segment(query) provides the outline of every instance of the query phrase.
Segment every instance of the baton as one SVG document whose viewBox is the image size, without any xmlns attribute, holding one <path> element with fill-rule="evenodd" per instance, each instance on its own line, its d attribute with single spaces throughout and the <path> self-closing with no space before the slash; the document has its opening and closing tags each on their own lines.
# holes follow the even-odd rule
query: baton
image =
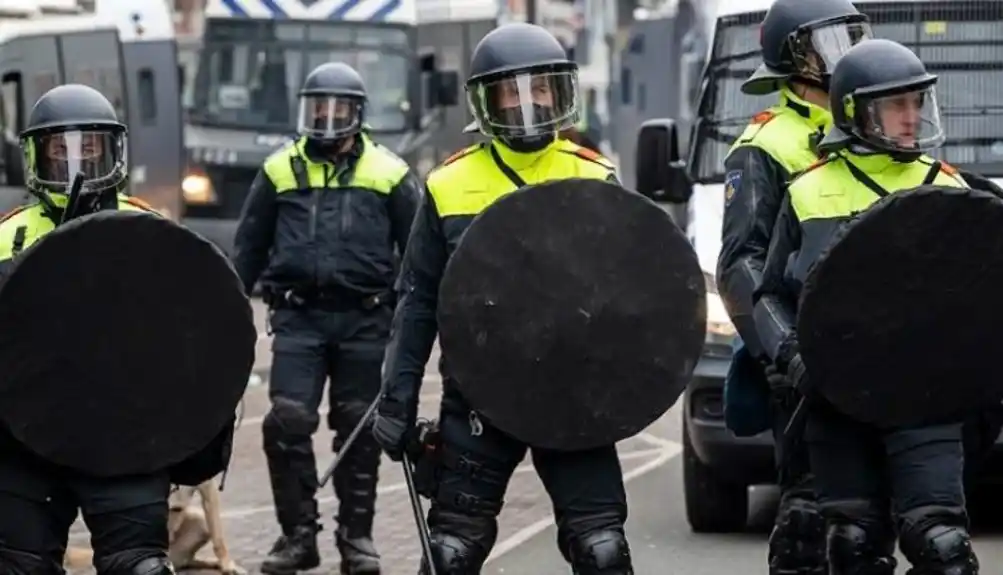
<svg viewBox="0 0 1003 575">
<path fill-rule="evenodd" d="M 404 453 L 402 460 L 403 471 L 413 512 L 422 550 L 424 565 L 426 569 L 421 572 L 421 575 L 437 575 L 435 566 L 432 560 L 432 555 L 430 535 L 424 512 L 416 486 L 414 481 L 411 460 L 407 453 Z"/>
<path fill-rule="evenodd" d="M 377 408 L 381 399 L 379 395 L 368 408 L 362 418 L 350 434 L 336 454 L 334 459 L 320 478 L 318 484 L 319 488 L 323 488 L 332 477 L 345 455 L 363 430 Z"/>
<path fill-rule="evenodd" d="M 85 176 L 82 172 L 78 172 L 72 181 L 68 196 L 68 201 L 59 223 L 61 225 L 67 222 L 78 209 L 80 201 L 80 195 Z"/>
</svg>

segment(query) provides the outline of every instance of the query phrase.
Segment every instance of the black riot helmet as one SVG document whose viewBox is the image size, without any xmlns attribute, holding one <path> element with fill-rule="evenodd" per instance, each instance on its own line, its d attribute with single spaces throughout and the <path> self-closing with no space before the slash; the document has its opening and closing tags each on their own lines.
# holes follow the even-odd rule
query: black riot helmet
<svg viewBox="0 0 1003 575">
<path fill-rule="evenodd" d="M 855 144 L 853 152 L 887 153 L 903 161 L 914 159 L 926 151 L 939 147 L 944 141 L 935 91 L 937 77 L 929 73 L 920 58 L 905 46 L 891 40 L 871 39 L 850 49 L 834 69 L 829 96 L 834 126 L 818 146 L 821 151 L 829 152 Z"/>
<path fill-rule="evenodd" d="M 554 141 L 558 132 L 576 125 L 578 115 L 578 66 L 569 60 L 565 49 L 551 33 L 536 24 L 511 23 L 492 30 L 478 43 L 473 52 L 466 87 L 468 103 L 475 121 L 466 131 L 478 130 L 490 138 L 496 138 L 515 151 L 528 152 L 541 150 Z"/>
<path fill-rule="evenodd" d="M 361 131 L 364 125 L 367 94 L 363 79 L 357 71 L 348 64 L 338 62 L 323 64 L 314 69 L 306 78 L 299 94 L 298 133 L 317 143 L 329 145 L 337 144 Z"/>
<path fill-rule="evenodd" d="M 120 190 L 128 176 L 127 147 L 127 131 L 125 125 L 119 122 L 113 105 L 98 91 L 85 85 L 69 84 L 53 88 L 41 96 L 32 109 L 25 129 L 21 132 L 20 137 L 24 160 L 25 179 L 28 189 L 36 193 L 48 192 L 67 193 L 79 173 L 83 175 L 81 193 Z"/>
<path fill-rule="evenodd" d="M 743 93 L 761 95 L 777 91 L 784 82 L 792 78 L 826 91 L 833 67 L 849 48 L 872 35 L 867 16 L 859 12 L 850 0 L 776 0 L 767 13 L 761 25 L 760 35 L 763 63 L 742 86 Z"/>
</svg>

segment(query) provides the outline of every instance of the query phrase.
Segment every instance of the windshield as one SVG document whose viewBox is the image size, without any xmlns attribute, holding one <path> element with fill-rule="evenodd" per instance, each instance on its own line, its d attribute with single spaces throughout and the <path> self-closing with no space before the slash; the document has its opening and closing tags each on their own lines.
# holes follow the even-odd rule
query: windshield
<svg viewBox="0 0 1003 575">
<path fill-rule="evenodd" d="M 408 96 L 410 40 L 405 30 L 338 24 L 275 23 L 271 21 L 211 20 L 207 26 L 197 72 L 190 116 L 195 122 L 281 131 L 287 133 L 295 132 L 298 107 L 298 92 L 306 73 L 322 63 L 343 61 L 358 70 L 366 83 L 371 98 L 366 123 L 373 132 L 400 132 L 406 130 L 409 106 Z"/>
<path fill-rule="evenodd" d="M 942 124 L 947 140 L 942 148 L 931 154 L 954 165 L 990 176 L 1003 176 L 1003 101 L 999 98 L 1003 83 L 1003 2 L 941 3 L 923 4 L 921 9 L 913 4 L 863 4 L 860 9 L 871 17 L 874 35 L 903 43 L 914 50 L 939 79 L 937 90 Z M 696 181 L 703 183 L 720 183 L 724 181 L 723 162 L 732 143 L 741 133 L 752 115 L 775 104 L 777 95 L 747 96 L 740 91 L 741 84 L 761 62 L 758 50 L 759 24 L 764 14 L 758 13 L 720 19 L 715 38 L 711 62 L 705 75 L 706 86 L 701 96 L 699 114 L 702 120 L 693 145 L 690 169 Z"/>
</svg>

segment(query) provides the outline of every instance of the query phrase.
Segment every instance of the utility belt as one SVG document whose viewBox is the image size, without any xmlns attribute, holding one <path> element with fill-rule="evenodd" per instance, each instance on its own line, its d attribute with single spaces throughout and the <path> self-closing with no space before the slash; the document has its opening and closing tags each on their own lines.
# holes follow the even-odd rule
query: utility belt
<svg viewBox="0 0 1003 575">
<path fill-rule="evenodd" d="M 263 301 L 272 309 L 316 309 L 326 311 L 349 311 L 360 310 L 371 311 L 384 306 L 395 306 L 394 290 L 386 290 L 377 294 L 366 295 L 346 289 L 288 289 L 264 288 L 262 293 Z"/>
</svg>

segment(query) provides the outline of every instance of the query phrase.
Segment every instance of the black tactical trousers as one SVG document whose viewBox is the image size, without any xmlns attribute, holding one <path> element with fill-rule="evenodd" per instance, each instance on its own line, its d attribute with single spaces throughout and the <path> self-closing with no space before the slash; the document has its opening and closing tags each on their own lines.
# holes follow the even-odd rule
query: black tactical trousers
<svg viewBox="0 0 1003 575">
<path fill-rule="evenodd" d="M 113 479 L 85 477 L 40 461 L 30 455 L 5 452 L 0 455 L 0 572 L 4 575 L 55 575 L 65 573 L 62 566 L 69 531 L 79 509 L 90 532 L 96 570 L 99 575 L 134 575 L 139 564 L 152 557 L 167 562 L 169 480 L 166 473 Z"/>
<path fill-rule="evenodd" d="M 897 534 L 902 552 L 912 565 L 911 575 L 975 575 L 978 564 L 971 549 L 963 485 L 964 460 L 961 423 L 909 429 L 882 430 L 853 420 L 823 404 L 813 407 L 809 417 L 806 434 L 821 512 L 828 522 L 828 557 L 831 575 L 857 574 L 882 575 L 894 573 L 893 553 Z"/>
<path fill-rule="evenodd" d="M 793 430 L 791 440 L 785 439 L 785 431 L 800 398 L 792 389 L 774 391 L 772 407 L 773 433 L 775 448 L 775 455 L 781 498 L 774 527 L 770 537 L 768 558 L 771 575 L 827 575 L 825 558 L 825 522 L 818 508 L 810 466 L 808 447 L 803 438 L 802 430 Z"/>
<path fill-rule="evenodd" d="M 497 540 L 497 516 L 502 509 L 505 492 L 512 474 L 525 457 L 527 446 L 467 412 L 444 407 L 440 415 L 441 446 L 439 452 L 438 484 L 434 491 L 428 521 L 433 543 L 433 554 L 439 575 L 477 575 Z M 627 506 L 621 468 L 615 445 L 581 452 L 559 452 L 532 448 L 532 462 L 552 502 L 558 531 L 557 541 L 560 551 L 578 575 L 626 575 L 632 573 L 629 551 L 623 528 L 627 515 Z"/>
<path fill-rule="evenodd" d="M 319 518 L 315 496 L 317 488 L 317 467 L 311 439 L 319 424 L 318 409 L 327 383 L 330 378 L 328 425 L 336 433 L 333 448 L 336 452 L 380 392 L 382 361 L 393 310 L 382 306 L 371 310 L 328 311 L 315 309 L 278 309 L 271 314 L 270 323 L 273 334 L 273 358 L 269 391 L 272 407 L 262 424 L 264 449 L 268 463 L 277 517 L 284 534 L 289 535 L 298 527 L 316 526 Z M 334 489 L 339 501 L 338 523 L 350 538 L 369 537 L 371 533 L 381 453 L 371 433 L 361 433 L 333 476 Z"/>
</svg>

